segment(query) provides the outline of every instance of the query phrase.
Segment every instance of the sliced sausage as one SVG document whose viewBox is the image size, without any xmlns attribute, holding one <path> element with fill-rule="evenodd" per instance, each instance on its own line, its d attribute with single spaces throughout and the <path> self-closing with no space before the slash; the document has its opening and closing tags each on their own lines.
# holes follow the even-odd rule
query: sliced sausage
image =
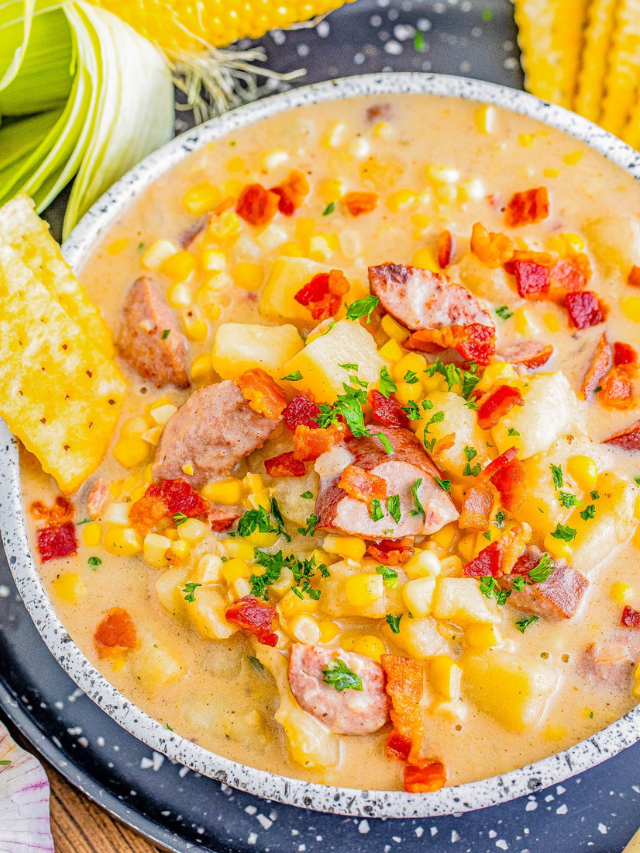
<svg viewBox="0 0 640 853">
<path fill-rule="evenodd" d="M 368 268 L 371 292 L 378 298 L 383 309 L 409 330 L 434 329 L 455 325 L 465 326 L 475 324 L 485 325 L 494 328 L 494 324 L 489 313 L 483 308 L 475 297 L 463 286 L 451 283 L 447 276 L 439 274 L 420 268 L 389 263 Z"/>
<path fill-rule="evenodd" d="M 637 422 L 615 434 L 603 442 L 614 445 L 626 450 L 635 451 L 640 450 L 640 421 Z"/>
<path fill-rule="evenodd" d="M 244 398 L 239 388 L 230 380 L 207 386 L 193 393 L 166 424 L 157 449 L 153 469 L 153 476 L 157 479 L 183 478 L 196 487 L 229 474 L 235 465 L 243 458 L 262 446 L 279 423 L 255 412 Z M 185 466 L 193 467 L 193 474 L 185 473 Z"/>
<path fill-rule="evenodd" d="M 608 372 L 613 362 L 613 353 L 612 348 L 607 339 L 606 334 L 602 334 L 594 351 L 582 382 L 581 391 L 581 398 L 587 400 Z"/>
<path fill-rule="evenodd" d="M 233 525 L 236 520 L 242 516 L 243 510 L 238 507 L 212 507 L 207 516 L 208 521 L 213 532 L 222 532 L 227 530 Z"/>
<path fill-rule="evenodd" d="M 511 574 L 498 580 L 500 588 L 511 591 L 509 603 L 524 612 L 536 614 L 545 618 L 557 620 L 574 616 L 589 585 L 588 580 L 579 572 L 569 567 L 564 560 L 552 561 L 554 569 L 543 583 L 526 583 L 522 590 L 514 589 L 513 584 L 517 576 L 524 576 L 527 580 L 529 572 L 537 566 L 543 554 L 538 548 L 530 546 L 516 563 Z"/>
<path fill-rule="evenodd" d="M 171 384 L 185 389 L 190 384 L 187 369 L 187 354 L 185 340 L 178 327 L 176 319 L 157 287 L 148 277 L 140 277 L 132 286 L 127 294 L 123 308 L 123 316 L 116 343 L 118 353 L 142 378 L 152 380 L 158 388 Z"/>
<path fill-rule="evenodd" d="M 553 354 L 555 348 L 550 344 L 545 344 L 532 340 L 525 340 L 506 345 L 496 355 L 500 360 L 508 362 L 517 366 L 521 366 L 529 370 L 534 370 L 546 364 Z"/>
<path fill-rule="evenodd" d="M 458 513 L 448 493 L 441 488 L 434 479 L 440 474 L 425 452 L 420 442 L 411 431 L 397 427 L 371 425 L 372 437 L 348 438 L 343 445 L 348 452 L 351 463 L 383 479 L 387 488 L 387 501 L 381 501 L 382 518 L 377 521 L 372 520 L 369 508 L 365 502 L 348 496 L 338 485 L 340 473 L 329 476 L 321 476 L 320 487 L 316 503 L 317 527 L 376 540 L 397 539 L 407 536 L 431 534 L 458 517 Z M 397 522 L 389 512 L 389 500 L 390 496 L 399 496 L 401 518 Z M 416 489 L 417 496 L 424 510 L 424 517 L 419 510 L 411 490 L 418 479 L 422 481 Z M 378 437 L 380 433 L 390 442 L 394 452 L 389 454 Z"/>
<path fill-rule="evenodd" d="M 628 687 L 633 669 L 635 663 L 628 645 L 622 642 L 610 641 L 593 642 L 587 647 L 578 665 L 578 671 L 592 683 L 600 684 L 612 690 L 620 691 Z"/>
<path fill-rule="evenodd" d="M 318 645 L 306 645 L 298 643 L 292 645 L 290 653 L 288 675 L 291 691 L 301 707 L 337 734 L 359 735 L 372 733 L 384 726 L 389 717 L 389 699 L 385 691 L 385 675 L 381 665 L 371 659 L 358 654 Z M 361 678 L 363 690 L 348 688 L 340 691 L 323 680 L 324 673 L 334 659 L 340 659 L 350 670 Z"/>
</svg>

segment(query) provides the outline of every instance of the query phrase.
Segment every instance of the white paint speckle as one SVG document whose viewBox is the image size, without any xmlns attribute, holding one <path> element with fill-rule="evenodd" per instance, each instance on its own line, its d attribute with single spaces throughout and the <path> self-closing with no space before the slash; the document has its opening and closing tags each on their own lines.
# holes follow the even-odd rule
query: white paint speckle
<svg viewBox="0 0 640 853">
<path fill-rule="evenodd" d="M 438 830 L 436 827 L 431 827 L 430 829 L 430 833 L 431 837 L 433 837 L 437 834 Z"/>
<path fill-rule="evenodd" d="M 370 826 L 367 820 L 365 818 L 359 822 L 358 827 L 358 832 L 361 834 L 367 834 L 370 830 Z"/>
<path fill-rule="evenodd" d="M 1 584 L 0 587 L 0 598 L 8 598 L 10 595 L 10 589 L 7 585 Z"/>
<path fill-rule="evenodd" d="M 274 823 L 268 817 L 262 814 L 258 814 L 256 818 L 257 820 L 265 830 L 269 830 Z"/>
<path fill-rule="evenodd" d="M 548 794 L 544 799 L 546 803 L 554 801 L 555 797 L 551 794 Z"/>
<path fill-rule="evenodd" d="M 256 814 L 257 813 L 257 809 L 254 805 L 249 805 L 244 809 L 245 813 L 246 813 L 252 816 Z"/>
<path fill-rule="evenodd" d="M 401 44 L 394 40 L 390 40 L 385 44 L 384 48 L 385 52 L 391 55 L 400 55 L 403 49 Z"/>
<path fill-rule="evenodd" d="M 255 845 L 258 838 L 258 837 L 257 833 L 253 832 L 251 832 L 248 837 L 246 842 L 250 845 Z"/>
<path fill-rule="evenodd" d="M 178 774 L 180 778 L 184 778 L 189 772 L 189 768 L 187 767 L 183 767 L 179 770 Z M 228 789 L 228 786 L 226 789 L 222 788 L 223 792 L 226 793 Z"/>
<path fill-rule="evenodd" d="M 451 842 L 454 843 L 458 842 L 460 839 L 460 837 L 457 831 L 453 830 L 451 834 Z"/>
<path fill-rule="evenodd" d="M 323 20 L 317 25 L 316 30 L 317 34 L 322 38 L 327 38 L 330 33 L 330 25 L 327 20 Z"/>
<path fill-rule="evenodd" d="M 415 828 L 415 835 L 419 838 L 423 836 L 424 831 L 423 827 L 419 826 Z"/>
<path fill-rule="evenodd" d="M 415 32 L 415 28 L 413 26 L 402 24 L 397 24 L 394 28 L 394 35 L 397 40 L 401 42 L 406 41 L 414 37 Z"/>
<path fill-rule="evenodd" d="M 600 833 L 604 835 L 607 834 L 607 827 L 603 823 L 599 823 L 597 828 Z"/>
<path fill-rule="evenodd" d="M 364 63 L 365 61 L 365 55 L 361 52 L 359 52 L 354 55 L 353 60 L 354 64 L 359 65 Z"/>
<path fill-rule="evenodd" d="M 496 842 L 495 846 L 500 849 L 503 850 L 508 850 L 509 848 L 508 844 L 505 840 L 501 839 L 497 841 Z"/>
<path fill-rule="evenodd" d="M 491 840 L 492 839 L 497 837 L 497 833 L 495 830 L 491 829 L 490 831 L 489 829 L 488 836 Z"/>
<path fill-rule="evenodd" d="M 556 808 L 556 814 L 561 815 L 567 814 L 568 810 L 568 808 L 566 804 L 561 805 L 557 810 Z"/>
<path fill-rule="evenodd" d="M 525 807 L 525 811 L 530 812 L 532 812 L 536 810 L 538 806 L 537 802 L 533 801 L 529 801 L 526 805 Z"/>
<path fill-rule="evenodd" d="M 565 787 L 561 785 L 557 785 L 556 788 L 556 792 L 559 796 L 560 795 L 564 794 L 566 792 L 566 788 Z"/>
<path fill-rule="evenodd" d="M 309 46 L 305 44 L 299 44 L 296 49 L 299 56 L 304 57 L 308 56 L 310 52 Z"/>
</svg>

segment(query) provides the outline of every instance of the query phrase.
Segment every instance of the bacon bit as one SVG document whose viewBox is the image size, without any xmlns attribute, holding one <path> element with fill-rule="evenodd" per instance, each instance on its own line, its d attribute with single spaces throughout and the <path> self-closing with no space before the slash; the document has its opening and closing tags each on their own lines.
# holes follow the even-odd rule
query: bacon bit
<svg viewBox="0 0 640 853">
<path fill-rule="evenodd" d="M 623 608 L 621 619 L 621 625 L 625 627 L 634 628 L 640 628 L 640 611 L 636 610 L 628 605 Z"/>
<path fill-rule="evenodd" d="M 283 416 L 286 426 L 291 432 L 295 432 L 296 427 L 302 424 L 312 429 L 318 428 L 317 420 L 320 415 L 320 410 L 317 404 L 304 394 L 297 394 L 288 405 L 283 412 Z"/>
<path fill-rule="evenodd" d="M 373 499 L 382 500 L 387 497 L 387 490 L 386 481 L 382 478 L 363 469 L 356 465 L 349 465 L 344 470 L 338 483 L 338 487 L 343 490 L 353 499 L 365 502 L 367 506 L 371 506 Z"/>
<path fill-rule="evenodd" d="M 462 569 L 464 575 L 469 577 L 496 576 L 502 574 L 510 574 L 531 537 L 531 528 L 524 523 L 515 526 L 482 551 Z"/>
<path fill-rule="evenodd" d="M 565 306 L 569 314 L 570 322 L 573 328 L 582 329 L 597 325 L 605 321 L 608 310 L 595 293 L 590 291 L 581 291 L 566 294 L 564 301 Z"/>
<path fill-rule="evenodd" d="M 604 332 L 598 342 L 598 343 L 583 381 L 580 393 L 583 399 L 587 400 L 611 367 L 612 355 L 611 347 Z"/>
<path fill-rule="evenodd" d="M 440 234 L 438 238 L 438 262 L 441 269 L 444 269 L 450 265 L 454 248 L 452 235 L 450 231 L 445 229 Z"/>
<path fill-rule="evenodd" d="M 388 566 L 399 565 L 403 564 L 412 557 L 414 553 L 412 537 L 403 537 L 402 539 L 396 540 L 383 540 L 375 542 L 368 546 L 366 553 L 379 562 Z"/>
<path fill-rule="evenodd" d="M 231 507 L 220 508 L 212 507 L 207 514 L 207 519 L 213 532 L 223 532 L 231 528 L 236 520 L 242 515 L 242 511 Z"/>
<path fill-rule="evenodd" d="M 107 616 L 98 624 L 94 636 L 95 645 L 100 657 L 115 657 L 123 652 L 135 649 L 138 644 L 137 633 L 133 622 L 127 610 L 119 607 L 113 607 L 108 612 Z"/>
<path fill-rule="evenodd" d="M 548 298 L 551 282 L 549 271 L 548 267 L 538 263 L 525 261 L 515 261 L 511 267 L 515 276 L 518 293 L 522 298 L 533 300 L 543 300 Z"/>
<path fill-rule="evenodd" d="M 277 194 L 279 197 L 279 211 L 286 216 L 291 216 L 302 204 L 309 193 L 310 189 L 308 180 L 305 174 L 299 170 L 292 170 L 286 179 L 277 186 L 270 189 L 270 192 Z"/>
<path fill-rule="evenodd" d="M 547 189 L 545 186 L 514 193 L 508 203 L 505 212 L 505 226 L 512 228 L 540 222 L 547 218 L 549 214 L 549 198 Z"/>
<path fill-rule="evenodd" d="M 629 273 L 627 281 L 630 286 L 636 287 L 640 287 L 640 266 L 634 265 L 631 269 Z"/>
<path fill-rule="evenodd" d="M 471 251 L 487 266 L 492 269 L 496 269 L 508 262 L 514 256 L 514 246 L 511 238 L 500 232 L 490 232 L 480 223 L 475 223 L 472 228 L 471 243 Z"/>
<path fill-rule="evenodd" d="M 41 501 L 32 502 L 30 510 L 35 519 L 60 524 L 73 520 L 74 514 L 74 508 L 72 503 L 66 498 L 62 496 L 57 496 L 53 505 L 49 507 Z"/>
<path fill-rule="evenodd" d="M 477 421 L 480 428 L 484 430 L 492 429 L 515 406 L 524 406 L 524 400 L 519 389 L 505 384 L 492 387 L 484 398 L 477 411 Z"/>
<path fill-rule="evenodd" d="M 632 379 L 636 372 L 634 364 L 627 364 L 612 368 L 602 381 L 601 388 L 598 398 L 601 403 L 608 408 L 621 409 L 625 409 L 630 408 L 634 403 Z"/>
<path fill-rule="evenodd" d="M 367 395 L 367 401 L 372 407 L 372 418 L 383 425 L 394 426 L 405 428 L 409 428 L 410 422 L 406 413 L 401 407 L 395 398 L 390 395 L 387 399 L 378 389 L 371 389 Z"/>
<path fill-rule="evenodd" d="M 617 366 L 637 363 L 638 359 L 638 355 L 635 349 L 630 344 L 621 342 L 614 342 L 613 355 L 614 365 Z"/>
<path fill-rule="evenodd" d="M 525 473 L 524 465 L 517 459 L 518 449 L 513 446 L 487 465 L 478 475 L 472 485 L 464 495 L 459 523 L 460 528 L 486 531 L 489 526 L 494 497 L 490 483 L 498 490 L 504 507 L 510 511 L 517 508 L 523 501 Z"/>
<path fill-rule="evenodd" d="M 407 737 L 392 729 L 387 738 L 386 745 L 386 754 L 388 758 L 404 761 L 408 760 L 409 755 L 411 748 L 411 740 Z"/>
<path fill-rule="evenodd" d="M 108 488 L 100 477 L 95 483 L 87 499 L 87 510 L 88 516 L 92 519 L 96 519 L 100 517 L 104 509 L 109 496 Z"/>
<path fill-rule="evenodd" d="M 395 737 L 391 741 L 391 747 L 387 741 L 387 753 L 390 758 L 404 755 L 407 740 L 410 744 L 410 748 L 404 759 L 418 766 L 422 760 L 422 741 L 424 733 L 424 722 L 420 705 L 423 693 L 424 670 L 418 661 L 397 655 L 383 654 L 381 658 L 381 664 L 387 676 L 385 689 L 392 702 L 390 714 L 394 729 Z"/>
<path fill-rule="evenodd" d="M 514 446 L 508 449 L 502 454 L 490 462 L 483 470 L 479 476 L 490 480 L 501 470 L 507 465 L 511 463 L 518 455 L 518 448 Z"/>
<path fill-rule="evenodd" d="M 342 203 L 345 205 L 349 213 L 355 217 L 372 212 L 377 207 L 378 197 L 376 193 L 364 191 L 354 191 L 346 194 L 341 198 Z"/>
<path fill-rule="evenodd" d="M 276 193 L 267 189 L 259 183 L 245 185 L 239 195 L 236 206 L 236 211 L 238 215 L 251 225 L 256 226 L 268 225 L 278 211 L 281 197 Z"/>
<path fill-rule="evenodd" d="M 260 368 L 252 368 L 241 375 L 234 383 L 241 391 L 244 398 L 248 401 L 250 408 L 272 420 L 279 420 L 287 404 L 285 395 L 283 391 L 270 375 Z"/>
<path fill-rule="evenodd" d="M 169 515 L 168 507 L 165 501 L 158 496 L 153 496 L 149 494 L 149 489 L 138 501 L 136 501 L 132 506 L 129 513 L 129 521 L 131 525 L 140 535 L 144 536 L 163 518 Z"/>
<path fill-rule="evenodd" d="M 405 792 L 414 793 L 425 793 L 434 792 L 441 789 L 447 783 L 447 775 L 445 765 L 436 759 L 426 764 L 422 765 L 415 765 L 409 764 L 405 767 L 404 774 L 404 788 Z"/>
<path fill-rule="evenodd" d="M 285 452 L 275 457 L 265 460 L 265 468 L 268 475 L 275 478 L 280 477 L 304 477 L 307 471 L 303 462 L 295 458 L 293 452 Z"/>
<path fill-rule="evenodd" d="M 544 345 L 534 341 L 522 341 L 507 346 L 502 349 L 499 354 L 500 359 L 508 362 L 516 366 L 520 366 L 529 370 L 534 370 L 544 365 L 552 357 L 555 348 L 550 344 Z"/>
<path fill-rule="evenodd" d="M 77 553 L 77 542 L 74 523 L 69 521 L 61 524 L 52 524 L 36 531 L 37 547 L 42 563 L 55 559 L 71 556 Z"/>
<path fill-rule="evenodd" d="M 342 301 L 342 296 L 349 291 L 349 283 L 342 271 L 334 269 L 327 273 L 321 273 L 315 276 L 299 291 L 294 295 L 294 299 L 300 304 L 308 308 L 314 320 L 324 320 L 334 316 L 339 309 Z"/>
<path fill-rule="evenodd" d="M 150 485 L 143 496 L 132 505 L 129 514 L 129 521 L 132 527 L 141 535 L 146 535 L 156 523 L 166 516 L 173 516 L 180 513 L 189 517 L 194 517 L 207 514 L 210 510 L 210 503 L 203 498 L 182 478 L 171 480 L 164 480 L 157 484 Z"/>
<path fill-rule="evenodd" d="M 515 274 L 515 264 L 520 262 L 525 263 L 531 263 L 547 267 L 551 266 L 554 260 L 554 256 L 547 252 L 540 252 L 527 249 L 525 250 L 515 249 L 512 258 L 504 264 L 505 271 L 512 275 Z"/>
<path fill-rule="evenodd" d="M 393 116 L 393 108 L 391 104 L 387 103 L 383 103 L 379 104 L 375 104 L 367 108 L 365 115 L 365 120 L 370 124 L 382 120 L 387 121 Z"/>
<path fill-rule="evenodd" d="M 295 447 L 293 452 L 294 458 L 300 461 L 313 461 L 336 445 L 344 440 L 347 430 L 344 424 L 332 424 L 326 428 L 311 428 L 301 424 L 296 427 L 294 438 Z"/>
<path fill-rule="evenodd" d="M 519 508 L 524 500 L 525 492 L 526 470 L 522 461 L 518 459 L 513 459 L 508 462 L 500 469 L 493 474 L 491 481 L 499 493 L 502 506 L 509 512 L 513 512 Z"/>
<path fill-rule="evenodd" d="M 612 444 L 626 450 L 640 450 L 640 420 L 638 422 L 606 439 L 603 443 Z"/>
<path fill-rule="evenodd" d="M 454 325 L 437 329 L 425 329 L 414 332 L 404 343 L 404 347 L 410 350 L 433 353 L 443 349 L 454 348 L 465 360 L 483 365 L 488 364 L 495 353 L 495 329 L 481 324 L 471 324 L 467 326 Z"/>
<path fill-rule="evenodd" d="M 451 433 L 444 436 L 436 441 L 430 452 L 431 457 L 437 462 L 439 458 L 444 452 L 452 447 L 455 443 L 455 434 Z"/>
<path fill-rule="evenodd" d="M 577 253 L 570 258 L 559 260 L 549 268 L 551 283 L 549 298 L 561 303 L 567 293 L 580 291 L 585 288 L 591 276 L 591 267 L 588 257 L 583 253 Z"/>
<path fill-rule="evenodd" d="M 272 631 L 273 622 L 277 617 L 275 608 L 270 603 L 259 601 L 252 595 L 247 595 L 230 605 L 225 612 L 225 617 L 228 622 L 256 636 L 259 643 L 275 648 L 278 640 L 277 634 Z"/>
<path fill-rule="evenodd" d="M 494 493 L 488 481 L 479 475 L 474 482 L 464 494 L 458 526 L 462 529 L 470 529 L 482 531 L 488 530 L 494 501 Z"/>
</svg>

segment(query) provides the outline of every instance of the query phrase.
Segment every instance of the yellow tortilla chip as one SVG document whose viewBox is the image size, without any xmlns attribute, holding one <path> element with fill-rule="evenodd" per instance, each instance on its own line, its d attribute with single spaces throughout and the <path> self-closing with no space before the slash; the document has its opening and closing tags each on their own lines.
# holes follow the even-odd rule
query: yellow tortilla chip
<svg viewBox="0 0 640 853">
<path fill-rule="evenodd" d="M 65 310 L 51 292 L 23 262 L 19 251 L 0 240 L 0 413 L 12 431 L 39 460 L 44 470 L 54 476 L 63 492 L 69 494 L 75 491 L 100 463 L 114 433 L 122 406 L 126 383 L 115 362 L 100 351 L 95 342 Z"/>
<path fill-rule="evenodd" d="M 607 63 L 614 26 L 614 16 L 617 0 L 591 0 L 588 9 L 583 53 L 577 91 L 573 107 L 575 111 L 592 121 L 597 122 L 601 112 Z"/>
<path fill-rule="evenodd" d="M 114 352 L 112 336 L 98 309 L 88 296 L 63 257 L 59 246 L 49 233 L 48 226 L 35 212 L 33 201 L 25 194 L 15 197 L 0 208 L 0 242 L 5 242 L 17 252 L 21 261 L 31 269 L 35 276 L 59 302 L 73 320 L 77 322 L 99 350 L 111 358 Z"/>
<path fill-rule="evenodd" d="M 608 59 L 608 68 L 604 83 L 605 93 L 600 124 L 608 131 L 620 135 L 627 124 L 638 94 L 638 86 L 640 63 L 640 0 L 619 0 L 616 10 L 612 41 Z"/>
</svg>

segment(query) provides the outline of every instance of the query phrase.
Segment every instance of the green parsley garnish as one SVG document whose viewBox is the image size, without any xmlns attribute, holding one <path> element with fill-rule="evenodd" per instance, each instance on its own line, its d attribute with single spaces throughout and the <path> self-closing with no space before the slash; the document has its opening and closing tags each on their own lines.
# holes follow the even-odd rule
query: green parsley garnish
<svg viewBox="0 0 640 853">
<path fill-rule="evenodd" d="M 437 423 L 443 422 L 445 418 L 445 414 L 443 411 L 439 411 L 434 413 L 426 425 L 425 432 L 429 432 L 429 428 L 432 424 Z"/>
<path fill-rule="evenodd" d="M 401 511 L 400 500 L 399 495 L 391 495 L 387 500 L 387 509 L 389 513 L 397 524 L 400 522 L 401 515 Z"/>
<path fill-rule="evenodd" d="M 414 371 L 408 370 L 404 376 L 403 381 L 411 385 L 416 384 L 419 380 L 417 375 Z"/>
<path fill-rule="evenodd" d="M 335 209 L 335 202 L 331 201 L 326 207 L 322 213 L 322 216 L 327 216 L 333 213 Z"/>
<path fill-rule="evenodd" d="M 177 527 L 183 524 L 188 520 L 188 516 L 181 512 L 177 512 L 173 517 L 175 523 Z"/>
<path fill-rule="evenodd" d="M 391 377 L 386 366 L 383 366 L 380 372 L 380 392 L 385 398 L 389 398 L 390 394 L 395 392 L 397 388 L 396 382 Z"/>
<path fill-rule="evenodd" d="M 394 570 L 387 566 L 381 565 L 376 567 L 376 572 L 383 577 L 383 583 L 390 588 L 395 589 L 398 584 L 398 573 Z"/>
<path fill-rule="evenodd" d="M 640 476 L 635 476 L 634 479 L 636 483 L 636 484 L 640 485 Z"/>
<path fill-rule="evenodd" d="M 381 506 L 380 500 L 374 498 L 372 501 L 370 511 L 370 517 L 372 521 L 376 522 L 380 520 L 384 517 L 384 513 Z"/>
<path fill-rule="evenodd" d="M 411 485 L 411 493 L 413 497 L 415 508 L 411 510 L 410 515 L 415 516 L 420 515 L 424 518 L 426 518 L 425 510 L 418 496 L 418 491 L 424 479 L 420 478 Z"/>
<path fill-rule="evenodd" d="M 323 681 L 330 686 L 334 687 L 339 693 L 346 689 L 350 689 L 359 691 L 363 691 L 364 689 L 361 677 L 352 671 L 342 659 L 335 657 L 323 671 Z"/>
<path fill-rule="evenodd" d="M 561 490 L 558 494 L 558 498 L 560 502 L 564 507 L 569 508 L 576 506 L 582 503 L 575 495 Z"/>
<path fill-rule="evenodd" d="M 471 446 L 465 446 L 463 451 L 466 459 L 469 462 L 474 459 L 477 455 L 476 449 Z"/>
<path fill-rule="evenodd" d="M 525 631 L 530 625 L 539 620 L 539 615 L 531 615 L 529 617 L 515 622 L 516 627 L 523 635 Z"/>
<path fill-rule="evenodd" d="M 585 521 L 593 519 L 595 516 L 596 509 L 595 504 L 589 504 L 584 510 L 580 512 L 580 517 Z"/>
<path fill-rule="evenodd" d="M 503 320 L 506 320 L 513 316 L 513 312 L 509 308 L 508 306 L 504 305 L 495 309 L 495 314 Z"/>
<path fill-rule="evenodd" d="M 386 614 L 386 621 L 393 634 L 399 634 L 400 628 L 400 623 L 402 618 L 402 614 L 399 616 L 395 616 L 391 614 Z"/>
<path fill-rule="evenodd" d="M 257 657 L 250 655 L 246 655 L 249 662 L 254 668 L 260 672 L 265 672 L 265 667 Z"/>
<path fill-rule="evenodd" d="M 306 491 L 300 495 L 301 498 L 306 499 L 313 499 L 313 493 L 310 491 Z"/>
<path fill-rule="evenodd" d="M 169 329 L 164 329 L 162 335 L 162 340 L 166 340 L 169 336 L 171 332 L 171 330 Z"/>
<path fill-rule="evenodd" d="M 550 464 L 554 486 L 554 487 L 557 490 L 563 487 L 563 474 L 562 467 L 558 465 Z"/>
<path fill-rule="evenodd" d="M 502 590 L 491 575 L 481 577 L 479 587 L 482 594 L 489 598 L 493 598 L 499 605 L 503 606 L 511 593 L 509 590 Z"/>
<path fill-rule="evenodd" d="M 251 594 L 258 598 L 262 598 L 268 601 L 268 587 L 277 582 L 280 578 L 285 562 L 281 551 L 273 555 L 267 553 L 255 547 L 254 552 L 254 560 L 256 564 L 261 566 L 266 570 L 260 575 L 252 574 L 249 580 L 251 590 Z"/>
<path fill-rule="evenodd" d="M 419 420 L 421 416 L 420 411 L 416 402 L 412 400 L 405 406 L 401 407 L 407 415 L 410 420 Z"/>
<path fill-rule="evenodd" d="M 596 500 L 600 498 L 599 492 L 595 490 L 593 491 L 591 491 L 590 494 L 592 500 Z"/>
<path fill-rule="evenodd" d="M 511 436 L 509 437 L 520 436 L 520 433 L 514 428 L 509 426 L 508 431 L 508 435 Z"/>
<path fill-rule="evenodd" d="M 442 480 L 438 477 L 434 477 L 435 482 L 445 491 L 447 492 L 451 491 L 451 480 Z"/>
<path fill-rule="evenodd" d="M 300 381 L 303 377 L 300 371 L 298 370 L 287 375 L 283 377 L 281 377 L 281 381 L 292 381 L 290 382 Z"/>
<path fill-rule="evenodd" d="M 86 518 L 76 523 L 76 526 L 80 526 L 91 522 L 93 520 L 89 518 Z"/>
<path fill-rule="evenodd" d="M 563 525 L 557 522 L 556 528 L 551 534 L 554 538 L 568 542 L 572 541 L 577 535 L 577 531 L 567 525 Z"/>
<path fill-rule="evenodd" d="M 306 520 L 306 527 L 299 527 L 298 531 L 301 535 L 308 536 L 314 536 L 315 532 L 315 527 L 318 521 L 318 516 L 315 514 L 311 514 Z"/>
<path fill-rule="evenodd" d="M 392 455 L 395 452 L 393 446 L 387 437 L 382 433 L 377 433 L 376 435 L 388 455 Z"/>
<path fill-rule="evenodd" d="M 420 30 L 416 30 L 413 41 L 414 49 L 418 52 L 424 52 L 426 43 L 424 33 Z"/>
<path fill-rule="evenodd" d="M 429 410 L 433 409 L 434 405 L 432 401 L 428 399 L 424 399 L 421 404 L 422 409 L 426 411 Z"/>
<path fill-rule="evenodd" d="M 202 584 L 193 582 L 188 582 L 183 589 L 184 596 L 184 600 L 191 603 L 195 601 L 195 589 L 203 585 Z"/>
<path fill-rule="evenodd" d="M 530 580 L 534 583 L 544 583 L 553 572 L 555 568 L 547 553 L 543 553 L 539 562 L 534 568 L 530 570 L 529 575 Z"/>
<path fill-rule="evenodd" d="M 495 517 L 494 522 L 498 528 L 502 528 L 505 518 L 504 512 L 501 511 L 497 512 Z"/>
<path fill-rule="evenodd" d="M 340 364 L 339 367 L 349 371 L 355 371 L 357 372 L 359 368 L 358 364 L 352 363 L 343 363 L 345 364 Z"/>
<path fill-rule="evenodd" d="M 94 556 L 92 556 L 88 558 L 88 566 L 95 570 L 102 564 L 102 560 L 98 557 Z"/>
<path fill-rule="evenodd" d="M 355 301 L 348 306 L 346 314 L 347 319 L 352 320 L 356 320 L 366 315 L 367 319 L 367 325 L 370 321 L 372 312 L 375 310 L 379 303 L 379 299 L 376 297 L 371 295 Z"/>
<path fill-rule="evenodd" d="M 524 579 L 522 575 L 517 575 L 513 580 L 512 585 L 513 589 L 521 592 L 524 588 L 525 583 Z"/>
</svg>

